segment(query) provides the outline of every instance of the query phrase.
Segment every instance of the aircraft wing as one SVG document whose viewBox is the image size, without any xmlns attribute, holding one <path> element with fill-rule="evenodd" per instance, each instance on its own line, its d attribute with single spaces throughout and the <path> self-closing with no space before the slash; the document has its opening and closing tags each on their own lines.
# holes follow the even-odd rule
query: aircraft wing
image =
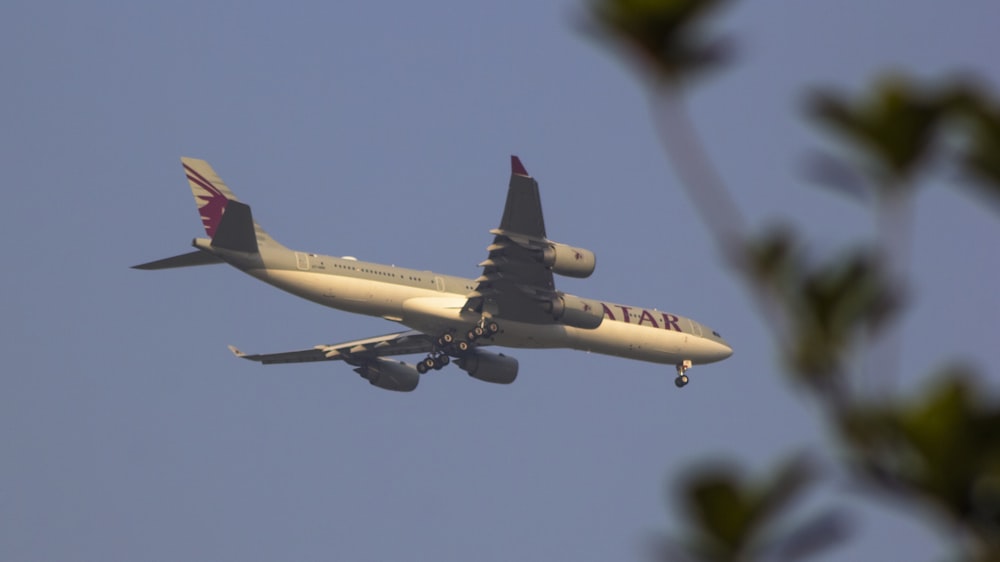
<svg viewBox="0 0 1000 562">
<path fill-rule="evenodd" d="M 505 207 L 499 228 L 490 231 L 495 236 L 492 244 L 487 248 L 488 258 L 480 264 L 484 271 L 477 281 L 477 285 L 466 304 L 466 309 L 481 312 L 488 309 L 494 316 L 533 323 L 549 323 L 553 321 L 551 314 L 545 311 L 543 303 L 549 302 L 557 295 L 551 270 L 537 256 L 549 244 L 546 235 L 537 181 L 529 175 L 517 156 L 511 156 L 512 170 Z"/>
<path fill-rule="evenodd" d="M 312 348 L 303 350 L 265 354 L 246 354 L 232 346 L 228 347 L 237 357 L 266 364 L 292 363 L 341 360 L 353 365 L 358 365 L 368 360 L 380 357 L 429 353 L 433 348 L 433 342 L 430 336 L 418 331 L 404 331 L 370 338 L 329 345 L 318 345 Z"/>
</svg>

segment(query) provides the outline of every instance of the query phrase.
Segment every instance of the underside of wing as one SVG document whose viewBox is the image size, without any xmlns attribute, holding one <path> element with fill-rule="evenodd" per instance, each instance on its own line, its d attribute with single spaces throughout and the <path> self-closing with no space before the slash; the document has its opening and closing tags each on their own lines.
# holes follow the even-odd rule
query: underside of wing
<svg viewBox="0 0 1000 562">
<path fill-rule="evenodd" d="M 371 338 L 328 345 L 318 345 L 310 349 L 266 354 L 246 354 L 230 345 L 230 349 L 237 357 L 266 364 L 296 363 L 341 360 L 356 366 L 377 358 L 393 356 L 429 353 L 433 348 L 432 338 L 419 331 L 405 331 Z"/>
<path fill-rule="evenodd" d="M 546 311 L 546 303 L 556 296 L 552 271 L 543 264 L 539 257 L 545 238 L 545 229 L 537 181 L 529 175 L 517 156 L 511 156 L 511 177 L 505 206 L 499 228 L 490 231 L 494 236 L 492 244 L 487 248 L 488 256 L 481 264 L 483 271 L 466 305 L 468 309 L 482 313 L 488 311 L 495 316 L 533 323 L 548 323 L 553 321 L 552 314 Z"/>
<path fill-rule="evenodd" d="M 309 349 L 268 354 L 246 354 L 230 345 L 230 349 L 237 357 L 266 364 L 294 363 L 341 360 L 355 367 L 354 371 L 373 385 L 388 390 L 407 392 L 415 389 L 420 379 L 420 373 L 415 366 L 387 358 L 391 356 L 428 353 L 434 348 L 430 337 L 420 331 L 406 331 L 365 339 L 329 345 L 319 345 Z"/>
<path fill-rule="evenodd" d="M 591 330 L 601 323 L 603 316 L 597 303 L 584 301 L 556 290 L 553 273 L 575 277 L 587 277 L 594 271 L 596 260 L 592 252 L 547 240 L 537 181 L 529 175 L 517 156 L 511 156 L 511 176 L 506 203 L 499 227 L 491 231 L 494 236 L 492 244 L 487 248 L 488 258 L 480 264 L 484 269 L 466 304 L 468 310 L 501 318 L 536 324 L 562 323 Z"/>
<path fill-rule="evenodd" d="M 499 228 L 501 230 L 544 241 L 546 234 L 537 180 L 530 176 L 517 156 L 511 156 L 511 177 L 504 211 Z"/>
</svg>

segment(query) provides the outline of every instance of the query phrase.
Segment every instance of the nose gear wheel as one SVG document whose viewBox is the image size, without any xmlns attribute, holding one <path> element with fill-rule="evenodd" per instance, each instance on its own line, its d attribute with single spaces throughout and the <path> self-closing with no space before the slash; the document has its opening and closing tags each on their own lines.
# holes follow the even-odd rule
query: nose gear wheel
<svg viewBox="0 0 1000 562">
<path fill-rule="evenodd" d="M 692 367 L 692 360 L 684 360 L 676 365 L 677 375 L 674 382 L 677 388 L 681 388 L 688 384 L 689 380 L 686 371 Z"/>
</svg>

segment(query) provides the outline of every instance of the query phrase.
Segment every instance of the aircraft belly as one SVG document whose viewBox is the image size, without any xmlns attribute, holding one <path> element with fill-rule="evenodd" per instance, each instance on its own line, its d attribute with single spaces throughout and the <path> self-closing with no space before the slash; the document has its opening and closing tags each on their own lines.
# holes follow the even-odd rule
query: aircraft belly
<svg viewBox="0 0 1000 562">
<path fill-rule="evenodd" d="M 605 321 L 595 330 L 567 328 L 569 341 L 568 345 L 575 349 L 658 363 L 675 364 L 685 360 L 691 360 L 695 365 L 718 361 L 726 357 L 732 352 L 724 353 L 720 344 L 710 339 L 679 331 L 615 321 Z"/>
<path fill-rule="evenodd" d="M 568 347 L 567 330 L 572 329 L 560 324 L 533 324 L 510 321 L 500 320 L 502 331 L 491 339 L 492 343 L 502 346 L 520 348 L 557 348 Z"/>
<path fill-rule="evenodd" d="M 412 295 L 415 289 L 407 286 L 316 272 L 283 270 L 258 270 L 261 275 L 255 275 L 266 282 L 290 293 L 323 305 L 351 312 L 375 316 L 398 317 L 402 312 L 402 304 L 406 298 Z"/>
<path fill-rule="evenodd" d="M 479 313 L 468 311 L 464 309 L 468 297 L 453 294 L 442 296 L 438 292 L 437 296 L 424 296 L 407 299 L 402 306 L 403 313 L 402 323 L 411 328 L 430 334 L 440 334 L 450 331 L 463 337 L 465 332 L 479 321 L 481 317 Z M 517 348 L 550 348 L 567 347 L 566 327 L 558 324 L 532 324 L 497 318 L 502 328 L 500 333 L 486 340 L 480 340 L 480 345 L 495 345 Z"/>
<path fill-rule="evenodd" d="M 688 336 L 684 333 L 639 325 L 605 320 L 598 328 L 591 330 L 568 328 L 571 345 L 574 349 L 659 363 L 674 363 L 681 360 Z"/>
<path fill-rule="evenodd" d="M 412 296 L 404 300 L 401 307 L 402 317 L 401 322 L 411 328 L 430 334 L 440 334 L 452 330 L 456 331 L 471 326 L 478 319 L 478 315 L 463 310 L 466 302 L 466 297 L 452 294 L 443 296 L 439 293 L 421 290 L 427 296 Z"/>
</svg>

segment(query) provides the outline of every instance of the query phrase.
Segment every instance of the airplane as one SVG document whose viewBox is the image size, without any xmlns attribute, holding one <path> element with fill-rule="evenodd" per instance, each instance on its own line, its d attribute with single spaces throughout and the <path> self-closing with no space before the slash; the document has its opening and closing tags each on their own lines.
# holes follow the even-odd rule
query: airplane
<svg viewBox="0 0 1000 562">
<path fill-rule="evenodd" d="M 689 318 L 651 308 L 621 305 L 568 294 L 556 289 L 554 275 L 587 279 L 597 267 L 595 253 L 547 239 L 537 181 L 530 176 L 517 156 L 511 156 L 511 173 L 505 208 L 498 228 L 489 231 L 493 236 L 479 278 L 471 279 L 362 261 L 350 256 L 336 257 L 292 250 L 278 243 L 255 222 L 249 206 L 238 200 L 206 160 L 185 157 L 181 160 L 208 238 L 193 238 L 193 252 L 138 265 L 133 269 L 150 270 L 225 263 L 284 291 L 335 309 L 387 319 L 405 326 L 406 330 L 369 338 L 280 353 L 247 354 L 230 345 L 236 357 L 265 364 L 344 361 L 372 385 L 388 390 L 412 391 L 427 372 L 442 369 L 452 361 L 474 379 L 508 385 L 517 378 L 519 364 L 515 358 L 483 348 L 494 346 L 513 348 L 566 348 L 676 366 L 675 384 L 679 389 L 688 383 L 687 371 L 692 366 L 720 361 L 733 354 L 730 345 L 715 331 Z M 392 358 L 407 355 L 424 355 L 415 366 Z"/>
</svg>

